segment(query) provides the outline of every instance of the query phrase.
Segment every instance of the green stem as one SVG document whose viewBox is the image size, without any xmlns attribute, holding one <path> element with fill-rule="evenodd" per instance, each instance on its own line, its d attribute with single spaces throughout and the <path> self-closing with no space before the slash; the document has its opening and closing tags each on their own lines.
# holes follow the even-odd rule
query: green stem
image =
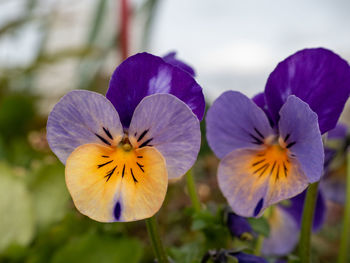
<svg viewBox="0 0 350 263">
<path fill-rule="evenodd" d="M 348 153 L 347 154 L 347 169 L 346 190 L 346 198 L 344 215 L 343 222 L 343 229 L 341 239 L 340 247 L 338 257 L 338 263 L 344 263 L 348 262 L 347 259 L 349 254 L 348 250 L 349 246 L 350 228 L 350 152 Z"/>
<path fill-rule="evenodd" d="M 187 187 L 188 191 L 192 204 L 193 207 L 196 212 L 200 212 L 201 208 L 201 204 L 200 202 L 196 191 L 194 178 L 192 173 L 192 169 L 191 169 L 186 173 Z"/>
<path fill-rule="evenodd" d="M 254 252 L 255 255 L 259 256 L 261 255 L 261 251 L 264 239 L 264 236 L 260 234 L 259 234 L 255 245 Z M 273 206 L 269 206 L 265 211 L 263 216 L 269 221 L 269 220 L 273 215 L 275 207 Z"/>
<path fill-rule="evenodd" d="M 153 250 L 158 261 L 158 263 L 169 263 L 167 255 L 165 251 L 159 234 L 157 220 L 155 214 L 154 216 L 145 220 L 149 236 L 150 239 L 152 244 Z"/>
<path fill-rule="evenodd" d="M 254 255 L 259 256 L 261 255 L 261 251 L 264 239 L 264 236 L 260 234 L 257 239 L 254 251 Z"/>
<path fill-rule="evenodd" d="M 302 219 L 301 231 L 299 245 L 299 254 L 301 263 L 311 263 L 311 236 L 313 220 L 315 207 L 317 198 L 318 188 L 318 182 L 310 185 L 308 188 L 304 204 Z"/>
</svg>

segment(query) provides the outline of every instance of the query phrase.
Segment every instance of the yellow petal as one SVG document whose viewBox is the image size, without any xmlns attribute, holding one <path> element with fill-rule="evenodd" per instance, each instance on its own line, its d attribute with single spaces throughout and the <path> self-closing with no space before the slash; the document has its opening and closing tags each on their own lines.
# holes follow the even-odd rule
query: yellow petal
<svg viewBox="0 0 350 263">
<path fill-rule="evenodd" d="M 108 147 L 97 144 L 86 144 L 79 147 L 71 154 L 67 160 L 65 173 L 67 186 L 75 205 L 80 212 L 97 221 L 103 222 L 126 221 L 131 221 L 138 220 L 150 217 L 156 213 L 160 208 L 164 200 L 168 183 L 167 172 L 165 162 L 162 156 L 156 149 L 149 147 L 127 150 L 121 147 Z"/>
</svg>

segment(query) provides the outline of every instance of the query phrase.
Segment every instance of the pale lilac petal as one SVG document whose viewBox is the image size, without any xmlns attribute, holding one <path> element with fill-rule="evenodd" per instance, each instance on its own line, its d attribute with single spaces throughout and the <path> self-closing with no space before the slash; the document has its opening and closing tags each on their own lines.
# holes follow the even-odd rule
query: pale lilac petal
<svg viewBox="0 0 350 263">
<path fill-rule="evenodd" d="M 266 208 L 281 201 L 292 197 L 303 191 L 308 185 L 307 179 L 296 160 L 291 159 L 288 164 L 288 171 L 285 176 L 281 170 L 277 179 L 275 178 L 276 169 L 270 164 L 264 171 L 252 165 L 261 151 L 249 149 L 237 149 L 225 156 L 221 161 L 218 168 L 218 181 L 220 189 L 235 213 L 241 216 L 248 217 L 256 217 L 261 215 Z M 257 169 L 263 172 L 254 173 Z"/>
<path fill-rule="evenodd" d="M 297 244 L 299 239 L 299 228 L 297 223 L 291 215 L 287 212 L 280 208 L 281 207 L 276 206 L 272 212 L 272 214 L 269 220 L 270 229 L 270 233 L 268 237 L 264 239 L 262 249 L 262 253 L 265 255 L 285 255 L 293 251 Z"/>
<path fill-rule="evenodd" d="M 344 172 L 338 171 L 334 171 L 325 175 L 324 179 L 321 180 L 320 187 L 326 199 L 341 205 L 344 205 L 346 200 L 346 175 Z"/>
<path fill-rule="evenodd" d="M 80 90 L 76 90 L 68 93 L 55 105 L 48 118 L 47 127 L 47 139 L 51 150 L 55 153 L 62 163 L 65 163 L 68 157 L 74 149 L 81 145 L 91 143 L 98 143 L 104 145 L 108 145 L 117 144 L 123 136 L 123 129 L 118 114 L 110 101 L 103 96 L 95 92 Z"/>
<path fill-rule="evenodd" d="M 293 95 L 288 97 L 287 101 L 282 107 L 280 111 L 280 115 L 279 128 L 280 136 L 284 141 L 287 147 L 294 156 L 299 162 L 310 183 L 319 181 L 323 172 L 324 156 L 323 144 L 318 124 L 317 114 L 310 109 L 309 105 L 304 102 L 300 99 Z"/>
<path fill-rule="evenodd" d="M 227 91 L 220 96 L 213 104 L 207 113 L 206 121 L 207 129 L 207 136 L 208 142 L 211 148 L 218 157 L 222 158 L 233 150 L 241 148 L 256 148 L 261 145 L 264 139 L 274 133 L 264 112 L 251 100 L 240 92 L 232 91 Z"/>
<path fill-rule="evenodd" d="M 165 158 L 168 171 L 168 178 L 176 178 L 181 176 L 187 172 L 192 166 L 196 160 L 200 148 L 201 136 L 198 118 L 196 116 L 186 104 L 174 96 L 169 94 L 156 94 L 144 98 L 136 108 L 129 129 L 129 137 L 130 141 L 134 147 L 154 146 Z"/>
<path fill-rule="evenodd" d="M 305 49 L 297 52 L 278 64 L 276 68 L 270 75 L 267 82 L 265 90 L 266 100 L 269 110 L 275 122 L 277 121 L 279 112 L 282 106 L 286 101 L 289 95 L 295 95 L 308 104 L 313 111 L 317 114 L 320 128 L 322 134 L 335 127 L 336 124 L 350 93 L 350 68 L 347 62 L 339 56 L 331 51 L 323 48 L 316 48 L 312 49 Z"/>
</svg>

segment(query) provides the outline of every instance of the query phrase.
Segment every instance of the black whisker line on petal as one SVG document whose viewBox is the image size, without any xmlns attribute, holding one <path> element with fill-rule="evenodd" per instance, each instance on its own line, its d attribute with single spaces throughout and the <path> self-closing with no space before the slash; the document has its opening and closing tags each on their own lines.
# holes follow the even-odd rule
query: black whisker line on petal
<svg viewBox="0 0 350 263">
<path fill-rule="evenodd" d="M 108 129 L 107 130 L 104 126 L 103 129 L 106 134 L 109 138 L 113 140 L 113 138 L 111 134 Z"/>
<path fill-rule="evenodd" d="M 122 172 L 122 179 L 124 177 L 125 171 L 125 164 L 124 164 Z"/>
<path fill-rule="evenodd" d="M 274 161 L 273 165 L 270 172 L 270 176 L 271 176 L 275 167 L 276 163 L 276 161 Z"/>
<path fill-rule="evenodd" d="M 258 144 L 262 144 L 263 143 L 260 139 L 253 135 L 254 134 L 249 133 L 249 137 L 250 135 L 255 141 L 251 143 Z"/>
<path fill-rule="evenodd" d="M 260 139 L 265 139 L 265 138 L 260 131 L 256 128 L 253 129 L 257 132 L 256 133 L 262 138 Z"/>
<path fill-rule="evenodd" d="M 292 142 L 290 143 L 285 147 L 288 148 L 289 148 L 296 144 L 296 142 Z"/>
<path fill-rule="evenodd" d="M 113 174 L 117 167 L 117 164 L 113 169 L 108 172 L 106 176 L 103 176 L 106 178 L 107 177 L 106 183 L 107 181 L 108 183 L 108 181 Z"/>
<path fill-rule="evenodd" d="M 131 174 L 133 179 L 136 184 L 138 181 L 135 177 L 133 173 L 132 167 L 131 169 L 130 167 Z"/>
<path fill-rule="evenodd" d="M 279 165 L 278 163 L 277 167 L 277 171 L 275 180 L 276 182 L 279 178 L 279 177 L 280 163 Z"/>
<path fill-rule="evenodd" d="M 290 135 L 291 134 L 287 134 L 284 140 L 286 143 L 288 139 L 289 139 Z"/>
<path fill-rule="evenodd" d="M 267 166 L 270 164 L 266 163 L 264 165 L 259 168 L 255 171 L 252 173 L 255 174 L 266 167 Z"/>
<path fill-rule="evenodd" d="M 100 156 L 104 158 L 109 158 L 109 156 L 104 155 Z"/>
<path fill-rule="evenodd" d="M 146 145 L 154 139 L 152 138 L 151 138 L 147 140 L 140 145 L 139 148 L 141 148 L 145 146 L 148 146 Z M 151 146 L 150 144 L 149 146 Z"/>
<path fill-rule="evenodd" d="M 143 131 L 137 140 L 137 142 L 140 142 L 148 132 L 150 130 L 148 129 L 144 131 Z"/>
<path fill-rule="evenodd" d="M 287 174 L 288 170 L 284 162 L 283 161 L 284 172 L 286 178 L 287 176 Z M 288 159 L 287 158 L 287 160 L 288 160 Z"/>
<path fill-rule="evenodd" d="M 143 156 L 137 156 L 137 158 L 143 158 Z"/>
<path fill-rule="evenodd" d="M 142 172 L 144 172 L 144 168 L 143 170 L 144 165 L 139 164 L 141 163 L 136 162 L 137 166 L 138 165 Z"/>
<path fill-rule="evenodd" d="M 96 133 L 94 134 L 104 143 L 111 146 L 111 143 L 107 140 L 98 134 Z"/>
<path fill-rule="evenodd" d="M 100 168 L 114 161 L 112 160 L 105 163 L 101 164 L 98 165 L 98 168 Z"/>
<path fill-rule="evenodd" d="M 266 166 L 262 172 L 261 170 L 261 174 L 260 172 L 259 177 L 261 177 L 265 172 L 268 168 L 269 167 L 269 163 L 267 163 Z"/>
<path fill-rule="evenodd" d="M 261 160 L 256 162 L 252 164 L 253 167 L 265 161 L 267 159 L 263 159 Z"/>
</svg>

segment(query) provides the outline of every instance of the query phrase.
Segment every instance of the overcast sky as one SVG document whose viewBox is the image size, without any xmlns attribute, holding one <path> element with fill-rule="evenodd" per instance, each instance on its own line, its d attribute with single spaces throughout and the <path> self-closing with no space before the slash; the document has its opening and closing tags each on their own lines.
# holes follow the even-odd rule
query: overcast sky
<svg viewBox="0 0 350 263">
<path fill-rule="evenodd" d="M 224 91 L 232 89 L 241 91 L 247 95 L 251 96 L 263 90 L 267 78 L 278 62 L 297 51 L 306 47 L 317 47 L 322 46 L 331 49 L 350 62 L 350 1 L 344 0 L 257 0 L 253 1 L 231 0 L 160 0 L 150 37 L 150 52 L 161 55 L 173 50 L 177 50 L 179 57 L 186 61 L 194 67 L 198 76 L 198 81 L 203 87 L 208 99 L 212 101 Z M 49 43 L 49 48 L 57 48 L 72 45 L 79 45 L 84 39 L 96 0 L 77 0 L 73 2 L 69 0 L 42 0 L 44 10 L 44 4 L 48 6 L 54 3 L 56 8 L 65 10 L 65 17 L 58 28 L 51 36 Z M 35 25 L 30 25 L 14 38 L 3 38 L 0 42 L 0 63 L 20 63 L 24 61 L 30 61 L 39 39 L 38 34 L 39 30 L 35 29 Z M 0 25 L 14 18 L 23 11 L 24 0 L 0 1 Z M 115 8 L 111 8 L 109 16 L 115 17 L 118 15 Z M 141 0 L 134 0 L 133 3 L 140 7 Z M 137 28 L 132 29 L 137 33 Z M 138 52 L 144 50 L 132 50 Z M 115 26 L 114 21 L 111 26 Z"/>
<path fill-rule="evenodd" d="M 223 91 L 231 89 L 239 90 L 250 96 L 263 90 L 267 78 L 278 62 L 297 51 L 306 47 L 328 47 L 349 61 L 350 57 L 350 1 L 300 0 L 262 0 L 250 1 L 228 0 L 162 0 L 155 20 L 151 43 L 151 51 L 160 54 L 164 53 L 170 49 L 176 49 L 180 57 L 191 63 L 195 68 L 198 74 L 198 80 L 211 100 L 220 95 Z"/>
</svg>

